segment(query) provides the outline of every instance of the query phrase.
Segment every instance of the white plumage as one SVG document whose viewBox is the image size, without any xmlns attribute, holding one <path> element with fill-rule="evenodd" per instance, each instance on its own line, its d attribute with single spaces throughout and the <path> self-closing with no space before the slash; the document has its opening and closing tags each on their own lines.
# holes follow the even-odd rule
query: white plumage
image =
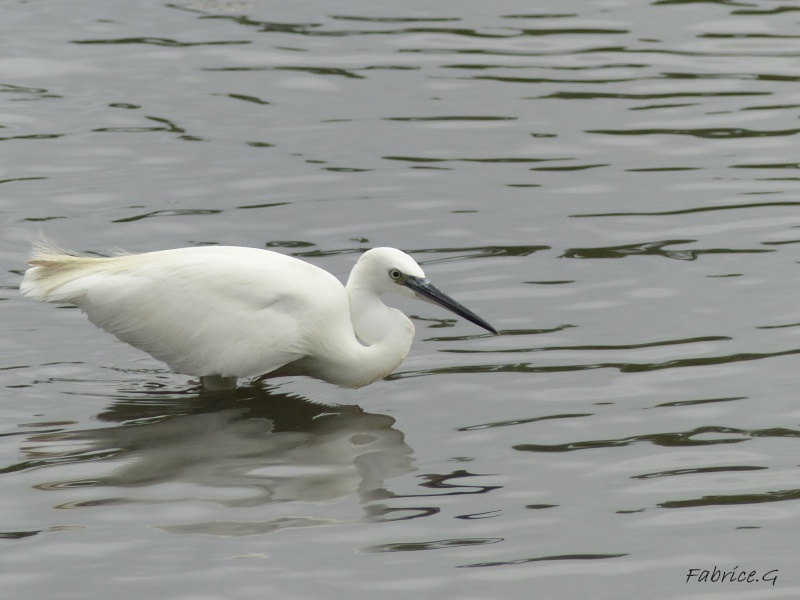
<svg viewBox="0 0 800 600">
<path fill-rule="evenodd" d="M 20 289 L 22 294 L 38 300 L 79 305 L 92 323 L 169 365 L 175 372 L 202 377 L 207 387 L 233 387 L 238 377 L 308 375 L 345 387 L 361 387 L 386 376 L 400 364 L 409 351 L 414 332 L 413 324 L 400 311 L 388 307 L 379 299 L 382 293 L 393 292 L 434 302 L 495 333 L 490 325 L 431 285 L 416 262 L 409 255 L 392 248 L 375 248 L 364 253 L 355 265 L 345 288 L 333 275 L 306 262 L 270 251 L 243 247 L 206 246 L 100 258 L 75 254 L 45 242 L 36 244 Z"/>
</svg>

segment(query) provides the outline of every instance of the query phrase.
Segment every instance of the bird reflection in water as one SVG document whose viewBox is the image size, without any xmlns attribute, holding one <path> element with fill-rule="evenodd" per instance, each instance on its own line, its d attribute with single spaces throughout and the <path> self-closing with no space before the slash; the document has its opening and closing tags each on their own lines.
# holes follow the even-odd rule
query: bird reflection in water
<svg viewBox="0 0 800 600">
<path fill-rule="evenodd" d="M 29 437 L 23 450 L 28 460 L 17 468 L 62 467 L 92 461 L 90 478 L 41 484 L 38 489 L 60 490 L 81 488 L 83 500 L 60 504 L 58 508 L 79 508 L 138 503 L 211 502 L 231 508 L 259 507 L 267 504 L 298 503 L 326 504 L 357 496 L 365 514 L 375 511 L 365 506 L 371 501 L 392 497 L 384 488 L 384 481 L 412 471 L 412 452 L 392 417 L 364 412 L 360 407 L 322 405 L 268 388 L 247 387 L 222 394 L 164 394 L 147 392 L 146 398 L 132 396 L 118 400 L 97 419 L 121 424 L 109 427 L 65 432 L 40 433 Z M 265 521 L 221 521 L 167 525 L 161 528 L 178 533 L 203 533 L 215 535 L 252 535 L 286 527 L 333 524 L 330 519 L 297 516 L 297 507 L 292 505 L 291 514 Z M 114 488 L 118 495 L 111 497 L 95 497 L 88 489 Z"/>
</svg>

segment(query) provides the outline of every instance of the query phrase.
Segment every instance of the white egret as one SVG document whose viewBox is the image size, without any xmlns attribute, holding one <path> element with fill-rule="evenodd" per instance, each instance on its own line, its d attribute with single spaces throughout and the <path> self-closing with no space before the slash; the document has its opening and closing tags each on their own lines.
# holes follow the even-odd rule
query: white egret
<svg viewBox="0 0 800 600">
<path fill-rule="evenodd" d="M 497 335 L 495 328 L 433 286 L 413 258 L 396 248 L 374 248 L 361 255 L 344 287 L 332 274 L 301 260 L 267 250 L 241 247 L 210 246 L 101 257 L 84 256 L 43 241 L 36 244 L 19 291 L 24 295 L 45 302 L 73 303 L 82 309 L 93 324 L 166 363 L 175 372 L 200 377 L 207 389 L 234 388 L 238 377 L 307 375 L 344 387 L 359 388 L 389 375 L 408 354 L 415 330 L 411 321 L 399 311 L 384 305 L 379 296 L 390 291 L 437 304 Z"/>
</svg>

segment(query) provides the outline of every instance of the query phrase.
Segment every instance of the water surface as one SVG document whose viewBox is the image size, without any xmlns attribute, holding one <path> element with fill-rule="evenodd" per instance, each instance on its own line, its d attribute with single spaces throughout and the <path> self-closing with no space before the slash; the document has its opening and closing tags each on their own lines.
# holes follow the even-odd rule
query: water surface
<svg viewBox="0 0 800 600">
<path fill-rule="evenodd" d="M 796 598 L 800 590 L 795 566 L 800 487 L 797 455 L 800 416 L 796 392 L 800 318 L 796 299 L 798 226 L 798 9 L 789 2 L 516 2 L 384 5 L 216 1 L 72 4 L 39 0 L 0 7 L 7 31 L 0 41 L 0 197 L 3 321 L 0 345 L 3 590 L 13 598 L 313 598 L 343 596 L 478 598 Z M 76 309 L 35 304 L 17 295 L 29 240 L 41 230 L 74 250 L 100 254 L 206 244 L 238 244 L 291 253 L 345 278 L 359 252 L 389 244 L 414 254 L 433 281 L 504 332 L 496 338 L 427 304 L 396 301 L 415 321 L 418 337 L 409 357 L 390 378 L 355 392 L 300 378 L 246 386 L 225 398 L 202 394 L 191 381 L 93 328 Z M 756 572 L 752 583 L 686 581 L 690 569 Z"/>
</svg>

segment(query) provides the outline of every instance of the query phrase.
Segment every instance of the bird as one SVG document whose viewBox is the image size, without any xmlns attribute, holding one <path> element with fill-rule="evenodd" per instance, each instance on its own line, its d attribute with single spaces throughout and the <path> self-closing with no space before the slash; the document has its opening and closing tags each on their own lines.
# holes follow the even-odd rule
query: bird
<svg viewBox="0 0 800 600">
<path fill-rule="evenodd" d="M 497 336 L 497 329 L 431 284 L 416 261 L 403 251 L 385 246 L 368 249 L 357 259 L 345 286 L 331 273 L 298 258 L 265 249 L 235 246 L 197 246 L 138 253 L 121 252 L 109 257 L 90 256 L 61 248 L 46 238 L 35 242 L 20 288 L 21 295 L 46 302 L 78 305 L 93 324 L 168 365 L 174 372 L 198 377 L 206 390 L 235 389 L 238 378 L 308 376 L 346 388 L 359 388 L 389 376 L 409 354 L 415 325 L 402 312 L 383 303 L 381 294 L 393 293 L 430 302 L 448 310 Z"/>
</svg>

